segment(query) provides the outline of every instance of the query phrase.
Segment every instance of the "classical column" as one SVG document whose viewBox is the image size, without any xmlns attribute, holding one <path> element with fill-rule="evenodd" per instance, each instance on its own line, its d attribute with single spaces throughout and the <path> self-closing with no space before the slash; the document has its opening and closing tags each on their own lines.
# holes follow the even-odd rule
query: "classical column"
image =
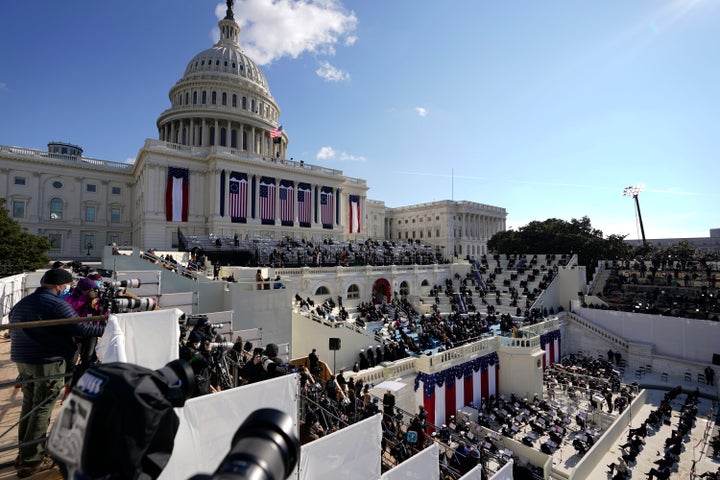
<svg viewBox="0 0 720 480">
<path fill-rule="evenodd" d="M 220 132 L 218 119 L 215 119 L 215 124 L 214 141 L 214 145 L 219 147 L 220 143 Z"/>
<path fill-rule="evenodd" d="M 187 144 L 191 146 L 195 146 L 195 131 L 194 118 L 190 118 L 190 122 L 188 134 L 188 142 Z"/>
</svg>

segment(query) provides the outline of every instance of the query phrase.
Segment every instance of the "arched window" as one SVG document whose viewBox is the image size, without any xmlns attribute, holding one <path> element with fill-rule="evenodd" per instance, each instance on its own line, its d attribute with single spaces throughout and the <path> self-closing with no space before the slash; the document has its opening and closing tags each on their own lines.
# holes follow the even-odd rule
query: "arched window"
<svg viewBox="0 0 720 480">
<path fill-rule="evenodd" d="M 247 109 L 247 99 L 244 95 L 242 98 L 242 103 L 241 108 L 243 109 Z"/>
<path fill-rule="evenodd" d="M 50 202 L 50 218 L 54 220 L 63 220 L 63 203 L 62 199 L 58 198 L 53 198 Z"/>
<path fill-rule="evenodd" d="M 424 287 L 429 286 L 429 283 L 427 279 L 426 279 L 421 282 L 421 287 Z"/>
<path fill-rule="evenodd" d="M 220 146 L 227 146 L 227 142 L 226 138 L 227 136 L 227 132 L 226 128 L 222 127 L 220 129 Z"/>
<path fill-rule="evenodd" d="M 197 92 L 195 92 L 197 91 L 193 92 L 193 104 L 197 104 Z"/>
<path fill-rule="evenodd" d="M 319 286 L 315 292 L 316 297 L 317 296 L 322 295 L 329 295 L 329 289 L 325 286 Z"/>
<path fill-rule="evenodd" d="M 214 90 L 211 94 L 211 102 L 214 106 L 217 102 L 217 94 Z"/>
<path fill-rule="evenodd" d="M 231 143 L 230 147 L 233 148 L 237 148 L 237 130 L 233 129 L 232 131 L 231 129 Z"/>
<path fill-rule="evenodd" d="M 201 103 L 204 104 L 206 104 L 207 100 L 207 93 L 208 92 L 204 91 L 202 93 L 202 99 Z"/>
<path fill-rule="evenodd" d="M 227 93 L 225 92 L 223 92 L 221 98 L 222 105 L 227 105 Z"/>
<path fill-rule="evenodd" d="M 399 293 L 401 296 L 405 296 L 409 294 L 409 285 L 407 281 L 403 281 L 400 285 Z"/>
<path fill-rule="evenodd" d="M 350 299 L 355 299 L 359 298 L 359 289 L 358 285 L 354 284 L 353 284 L 348 287 L 347 292 L 347 298 Z"/>
<path fill-rule="evenodd" d="M 189 104 L 189 92 L 186 92 L 185 95 L 185 103 L 186 105 Z"/>
<path fill-rule="evenodd" d="M 232 107 L 237 107 L 237 96 L 238 95 L 234 94 L 232 96 Z"/>
<path fill-rule="evenodd" d="M 210 127 L 209 130 L 209 145 L 215 145 L 215 127 Z"/>
</svg>

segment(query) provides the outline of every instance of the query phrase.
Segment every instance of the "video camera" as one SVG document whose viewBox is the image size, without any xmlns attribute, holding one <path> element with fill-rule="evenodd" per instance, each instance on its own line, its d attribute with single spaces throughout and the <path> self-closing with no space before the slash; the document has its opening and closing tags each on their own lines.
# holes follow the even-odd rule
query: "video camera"
<svg viewBox="0 0 720 480">
<path fill-rule="evenodd" d="M 179 420 L 173 408 L 183 406 L 186 399 L 195 395 L 194 375 L 186 362 L 176 360 L 155 371 L 127 363 L 109 363 L 90 368 L 80 379 L 62 406 L 48 440 L 48 452 L 61 466 L 64 478 L 116 480 L 156 479 L 167 464 L 172 453 Z M 196 474 L 190 480 L 281 480 L 287 478 L 295 468 L 299 454 L 299 445 L 291 416 L 276 409 L 261 409 L 252 412 L 237 430 L 232 440 L 229 452 L 222 461 L 214 474 Z"/>
<path fill-rule="evenodd" d="M 140 287 L 142 283 L 139 279 L 129 279 L 125 280 L 115 280 L 102 282 L 98 290 L 98 297 L 103 310 L 107 310 L 111 313 L 123 313 L 131 311 L 137 312 L 142 311 L 148 311 L 156 309 L 157 303 L 156 299 L 152 297 L 139 297 L 133 296 L 129 297 L 123 296 L 127 288 L 136 288 Z"/>
</svg>

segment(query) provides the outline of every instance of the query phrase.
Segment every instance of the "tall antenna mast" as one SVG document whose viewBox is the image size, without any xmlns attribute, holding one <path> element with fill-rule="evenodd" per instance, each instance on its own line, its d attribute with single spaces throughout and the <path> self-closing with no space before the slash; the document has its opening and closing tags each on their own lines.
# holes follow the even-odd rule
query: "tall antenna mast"
<svg viewBox="0 0 720 480">
<path fill-rule="evenodd" d="M 623 191 L 623 196 L 630 196 L 634 198 L 635 202 L 642 236 L 643 246 L 647 245 L 644 229 L 638 198 L 640 193 L 644 187 L 644 185 L 640 184 L 638 185 L 625 187 Z"/>
</svg>

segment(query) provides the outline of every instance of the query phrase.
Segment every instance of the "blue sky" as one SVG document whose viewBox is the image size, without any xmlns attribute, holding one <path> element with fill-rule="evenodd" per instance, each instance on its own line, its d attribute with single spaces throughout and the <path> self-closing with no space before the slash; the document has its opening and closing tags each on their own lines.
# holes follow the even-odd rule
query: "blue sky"
<svg viewBox="0 0 720 480">
<path fill-rule="evenodd" d="M 508 212 L 508 227 L 518 228 L 533 220 L 589 216 L 594 227 L 634 239 L 640 236 L 632 199 L 621 195 L 627 185 L 645 185 L 639 198 L 647 238 L 707 236 L 710 228 L 720 227 L 718 142 L 720 125 L 720 2 L 704 0 L 511 1 L 451 0 L 436 2 L 400 0 L 235 0 L 242 47 L 262 67 L 281 112 L 281 122 L 290 139 L 288 156 L 342 170 L 346 175 L 367 179 L 370 197 L 393 207 L 453 198 L 504 207 Z M 146 138 L 157 138 L 155 120 L 169 106 L 168 91 L 183 74 L 187 62 L 217 39 L 217 19 L 224 14 L 225 3 L 207 0 L 127 0 L 122 2 L 35 0 L 2 2 L 3 27 L 0 31 L 0 144 L 45 149 L 48 141 L 59 140 L 81 145 L 89 157 L 124 162 L 133 160 Z"/>
</svg>

